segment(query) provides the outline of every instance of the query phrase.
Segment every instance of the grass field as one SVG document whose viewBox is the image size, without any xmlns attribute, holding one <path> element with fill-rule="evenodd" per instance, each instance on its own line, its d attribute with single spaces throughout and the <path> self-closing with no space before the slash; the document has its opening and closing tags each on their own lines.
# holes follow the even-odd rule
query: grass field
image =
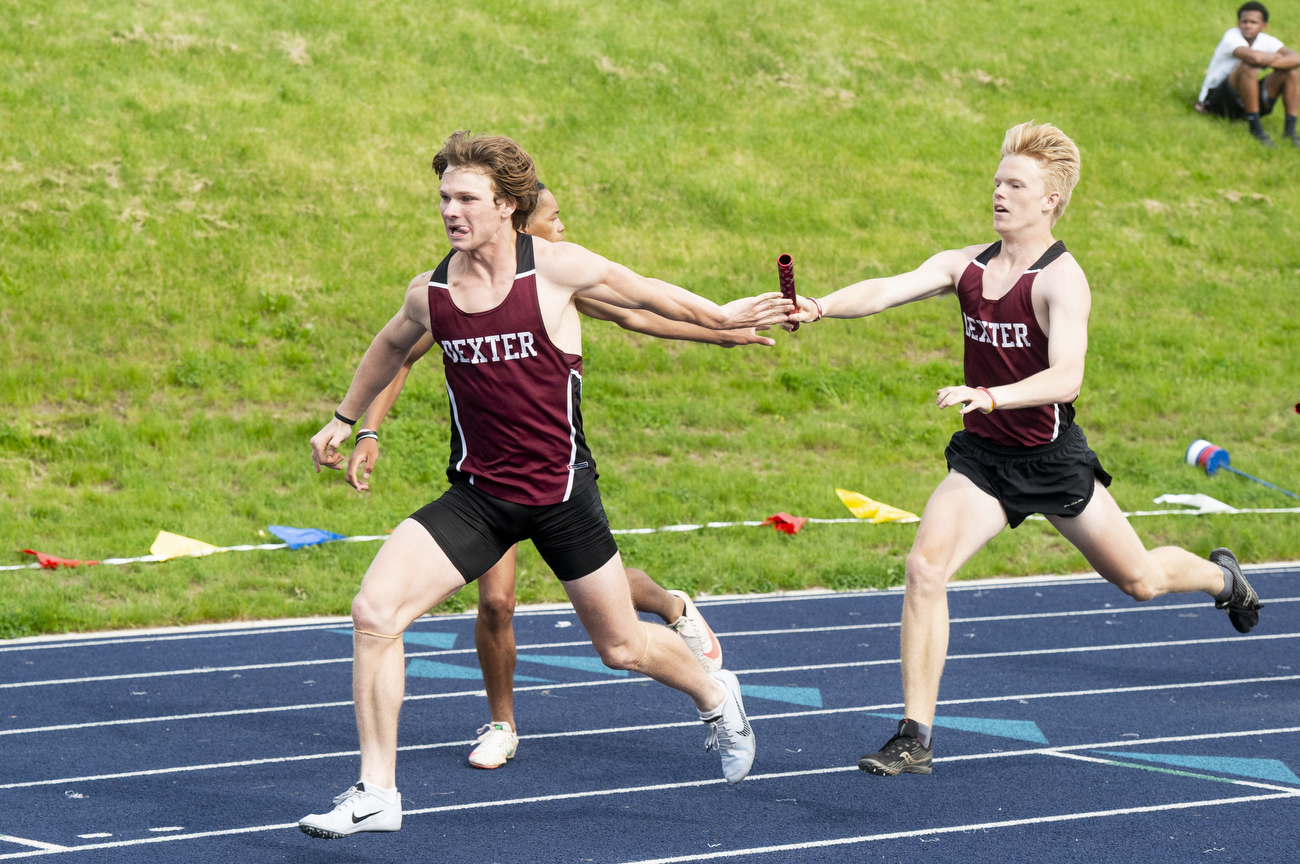
<svg viewBox="0 0 1300 864">
<path fill-rule="evenodd" d="M 1243 470 L 1296 487 L 1297 415 L 1300 150 L 1260 151 L 1241 127 L 1195 115 L 1188 107 L 1235 5 L 981 2 L 533 2 L 320 4 L 301 2 L 3 2 L 0 30 L 0 478 L 0 563 L 19 563 L 27 546 L 74 558 L 143 555 L 160 528 L 223 545 L 256 542 L 268 522 L 379 534 L 445 488 L 447 411 L 440 370 L 422 363 L 384 431 L 382 458 L 367 496 L 311 469 L 306 442 L 338 402 L 370 337 L 395 309 L 407 280 L 445 254 L 430 158 L 455 128 L 511 134 L 527 148 L 559 197 L 572 241 L 721 301 L 775 287 L 774 257 L 792 252 L 803 291 L 820 294 L 863 277 L 909 269 L 940 248 L 991 239 L 988 194 L 1003 130 L 1028 118 L 1055 122 L 1078 140 L 1084 176 L 1057 231 L 1089 273 L 1094 299 L 1089 362 L 1078 418 L 1117 483 L 1111 490 L 1125 509 L 1145 508 L 1158 493 L 1203 491 L 1237 506 L 1286 506 L 1288 499 L 1232 476 L 1207 477 L 1180 463 L 1186 443 L 1201 436 L 1227 447 Z M 764 517 L 779 510 L 810 516 L 846 516 L 832 489 L 839 485 L 917 512 L 944 471 L 940 450 L 960 418 L 932 409 L 933 390 L 961 380 L 959 313 L 953 299 L 918 304 L 873 320 L 809 326 L 764 350 L 655 343 L 602 323 L 587 324 L 585 419 L 615 527 Z M 376 546 L 360 544 L 83 570 L 0 573 L 0 637 L 49 631 L 344 611 Z M 640 536 L 621 542 L 625 560 L 676 587 L 713 592 L 898 584 L 915 526 L 811 526 L 794 538 L 754 528 Z M 1148 544 L 1233 545 L 1245 561 L 1297 558 L 1300 517 L 1149 518 L 1137 524 Z M 1074 571 L 1086 563 L 1042 522 L 1000 535 L 962 575 Z M 521 554 L 521 600 L 557 599 L 561 592 L 531 547 Z M 1300 2 L 1273 3 L 1273 35 L 1300 42 Z M 472 587 L 447 605 L 473 604 Z"/>
</svg>

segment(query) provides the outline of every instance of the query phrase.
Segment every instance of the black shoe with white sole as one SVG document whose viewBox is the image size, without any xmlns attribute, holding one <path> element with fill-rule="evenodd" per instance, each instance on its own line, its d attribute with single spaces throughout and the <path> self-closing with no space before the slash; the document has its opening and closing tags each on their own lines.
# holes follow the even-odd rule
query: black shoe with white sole
<svg viewBox="0 0 1300 864">
<path fill-rule="evenodd" d="M 919 731 L 915 720 L 900 720 L 898 731 L 879 752 L 862 756 L 858 762 L 859 769 L 879 776 L 895 776 L 902 773 L 930 774 L 932 770 L 932 747 L 924 747 L 919 739 Z"/>
<path fill-rule="evenodd" d="M 1258 624 L 1259 614 L 1262 605 L 1255 591 L 1243 575 L 1239 564 L 1233 552 L 1226 548 L 1217 548 L 1208 556 L 1211 562 L 1232 572 L 1234 581 L 1232 596 L 1226 600 L 1216 600 L 1215 604 L 1216 608 L 1226 610 L 1231 623 L 1237 631 L 1244 634 L 1249 632 Z"/>
</svg>

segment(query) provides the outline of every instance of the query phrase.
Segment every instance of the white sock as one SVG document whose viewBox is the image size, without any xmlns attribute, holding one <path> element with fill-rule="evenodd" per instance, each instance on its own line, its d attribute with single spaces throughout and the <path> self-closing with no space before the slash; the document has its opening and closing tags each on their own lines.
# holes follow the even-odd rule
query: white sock
<svg viewBox="0 0 1300 864">
<path fill-rule="evenodd" d="M 388 789 L 381 788 L 376 784 L 367 782 L 363 784 L 365 792 L 372 794 L 389 804 L 395 804 L 397 800 L 397 791 L 395 787 Z"/>
</svg>

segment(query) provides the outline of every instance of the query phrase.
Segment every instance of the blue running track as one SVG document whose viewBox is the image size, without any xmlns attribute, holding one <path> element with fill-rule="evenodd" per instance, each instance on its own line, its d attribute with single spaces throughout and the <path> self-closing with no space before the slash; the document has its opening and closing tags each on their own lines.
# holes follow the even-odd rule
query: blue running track
<svg viewBox="0 0 1300 864">
<path fill-rule="evenodd" d="M 726 665 L 740 676 L 759 751 L 751 776 L 737 787 L 722 782 L 717 755 L 703 753 L 704 730 L 687 698 L 652 682 L 601 667 L 571 610 L 527 611 L 515 617 L 520 657 L 516 708 L 522 739 L 517 757 L 498 771 L 474 770 L 466 762 L 476 728 L 487 719 L 468 615 L 422 618 L 407 635 L 407 701 L 402 714 L 398 778 L 406 809 L 401 833 L 324 841 L 301 835 L 295 825 L 355 780 L 358 764 L 350 690 L 350 636 L 344 623 L 291 623 L 0 643 L 0 859 L 53 856 L 72 862 L 508 862 L 785 861 L 1025 862 L 1297 862 L 1300 851 L 1300 567 L 1252 568 L 1250 578 L 1268 605 L 1255 632 L 1241 637 L 1204 597 L 1180 595 L 1138 605 L 1094 576 L 957 584 L 951 591 L 952 638 L 937 722 L 935 774 L 881 779 L 856 770 L 856 759 L 887 741 L 901 708 L 897 633 L 900 591 L 720 599 L 699 604 L 724 645 Z"/>
</svg>

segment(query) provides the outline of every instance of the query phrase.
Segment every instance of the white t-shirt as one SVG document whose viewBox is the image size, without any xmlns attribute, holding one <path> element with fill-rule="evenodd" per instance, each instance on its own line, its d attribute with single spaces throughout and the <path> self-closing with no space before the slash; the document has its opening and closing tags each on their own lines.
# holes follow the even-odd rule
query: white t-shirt
<svg viewBox="0 0 1300 864">
<path fill-rule="evenodd" d="M 1210 90 L 1217 86 L 1229 77 L 1242 61 L 1232 54 L 1238 48 L 1245 47 L 1265 53 L 1275 53 L 1284 46 L 1280 40 L 1266 33 L 1257 33 L 1253 45 L 1247 42 L 1237 27 L 1227 30 L 1213 53 L 1198 101 L 1204 102 Z"/>
</svg>

